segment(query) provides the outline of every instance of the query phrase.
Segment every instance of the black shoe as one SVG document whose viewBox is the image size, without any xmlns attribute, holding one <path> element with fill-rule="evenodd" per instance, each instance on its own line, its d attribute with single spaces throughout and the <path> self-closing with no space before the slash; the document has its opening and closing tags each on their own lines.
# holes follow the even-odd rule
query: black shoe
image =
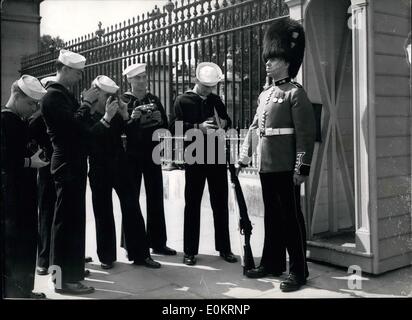
<svg viewBox="0 0 412 320">
<path fill-rule="evenodd" d="M 45 299 L 47 298 L 45 294 L 40 292 L 31 292 L 29 296 L 30 299 L 37 299 L 35 300 L 41 299 Z"/>
<path fill-rule="evenodd" d="M 301 286 L 306 284 L 306 279 L 301 279 L 303 278 L 296 275 L 297 274 L 290 273 L 287 279 L 280 284 L 280 288 L 282 292 L 290 292 L 299 290 Z"/>
<path fill-rule="evenodd" d="M 114 267 L 114 263 L 112 262 L 110 263 L 101 263 L 101 268 L 104 269 L 112 269 Z"/>
<path fill-rule="evenodd" d="M 162 246 L 164 247 L 157 248 L 153 248 L 153 251 L 151 251 L 155 254 L 168 255 L 176 255 L 176 251 L 175 250 L 170 248 L 166 246 Z"/>
<path fill-rule="evenodd" d="M 84 277 L 88 277 L 90 274 L 90 270 L 86 269 L 84 271 Z"/>
<path fill-rule="evenodd" d="M 85 263 L 89 263 L 93 262 L 93 261 L 92 257 L 85 257 Z"/>
<path fill-rule="evenodd" d="M 226 261 L 230 263 L 234 263 L 238 261 L 238 259 L 232 254 L 234 253 L 228 252 L 220 252 L 220 257 L 221 257 Z"/>
<path fill-rule="evenodd" d="M 148 257 L 142 261 L 136 260 L 133 263 L 133 264 L 138 265 L 142 265 L 149 268 L 156 269 L 160 268 L 161 266 L 161 264 L 159 262 L 155 261 L 150 257 Z"/>
<path fill-rule="evenodd" d="M 37 267 L 36 269 L 36 273 L 39 275 L 44 276 L 42 275 L 47 275 L 49 274 L 48 269 L 49 268 L 41 267 Z"/>
<path fill-rule="evenodd" d="M 271 276 L 278 277 L 282 275 L 282 272 L 270 272 L 267 270 L 266 270 L 264 266 L 258 266 L 257 268 L 251 269 L 246 271 L 246 276 L 249 278 L 262 278 L 267 276 Z"/>
<path fill-rule="evenodd" d="M 193 255 L 187 255 L 185 254 L 183 259 L 183 263 L 187 265 L 195 265 L 196 263 L 196 257 Z"/>
<path fill-rule="evenodd" d="M 72 283 L 64 283 L 61 288 L 56 288 L 54 289 L 56 293 L 70 294 L 77 295 L 85 294 L 89 294 L 94 292 L 94 288 L 86 286 L 80 282 L 76 282 Z"/>
</svg>

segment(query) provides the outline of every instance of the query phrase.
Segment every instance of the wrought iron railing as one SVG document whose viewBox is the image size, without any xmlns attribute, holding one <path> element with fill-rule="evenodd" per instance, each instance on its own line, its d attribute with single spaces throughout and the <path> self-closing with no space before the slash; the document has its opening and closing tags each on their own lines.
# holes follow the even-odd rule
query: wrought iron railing
<svg viewBox="0 0 412 320">
<path fill-rule="evenodd" d="M 282 0 L 182 0 L 174 3 L 170 0 L 161 10 L 156 8 L 150 13 L 132 18 L 122 22 L 86 35 L 65 43 L 64 48 L 80 53 L 87 58 L 87 63 L 82 81 L 73 89 L 78 97 L 82 89 L 89 87 L 92 80 L 99 74 L 104 74 L 114 79 L 124 92 L 129 88 L 121 70 L 132 63 L 144 62 L 148 64 L 148 75 L 149 91 L 160 97 L 169 116 L 173 116 L 173 102 L 176 96 L 190 88 L 194 84 L 196 64 L 203 61 L 213 61 L 222 67 L 225 78 L 218 87 L 218 92 L 224 100 L 235 127 L 244 128 L 248 126 L 256 109 L 256 100 L 265 82 L 265 71 L 261 56 L 261 42 L 265 26 L 275 19 L 288 14 L 288 7 Z M 50 50 L 24 57 L 21 64 L 21 72 L 41 78 L 55 73 L 54 65 L 59 52 L 57 47 Z"/>
</svg>

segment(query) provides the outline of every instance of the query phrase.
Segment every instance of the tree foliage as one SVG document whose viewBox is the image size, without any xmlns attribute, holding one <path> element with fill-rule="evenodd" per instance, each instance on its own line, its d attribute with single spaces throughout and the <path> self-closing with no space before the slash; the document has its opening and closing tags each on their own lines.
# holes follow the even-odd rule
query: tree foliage
<svg viewBox="0 0 412 320">
<path fill-rule="evenodd" d="M 59 37 L 60 36 L 53 37 L 49 35 L 45 34 L 46 35 L 42 35 L 40 39 L 40 50 L 42 51 L 51 49 L 53 47 L 57 49 L 63 48 L 65 43 L 64 40 Z"/>
</svg>

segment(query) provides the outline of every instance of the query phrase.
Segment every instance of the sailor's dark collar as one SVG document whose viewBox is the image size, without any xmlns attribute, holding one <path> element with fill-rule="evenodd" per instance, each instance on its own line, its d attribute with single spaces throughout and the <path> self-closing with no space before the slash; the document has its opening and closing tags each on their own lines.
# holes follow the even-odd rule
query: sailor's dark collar
<svg viewBox="0 0 412 320">
<path fill-rule="evenodd" d="M 277 86 L 287 83 L 291 81 L 291 78 L 290 77 L 286 77 L 286 78 L 281 79 L 274 82 L 274 85 Z"/>
<path fill-rule="evenodd" d="M 192 93 L 197 95 L 204 100 L 207 99 L 207 96 L 203 96 L 199 94 L 196 90 L 192 89 L 187 90 L 185 93 Z"/>
</svg>

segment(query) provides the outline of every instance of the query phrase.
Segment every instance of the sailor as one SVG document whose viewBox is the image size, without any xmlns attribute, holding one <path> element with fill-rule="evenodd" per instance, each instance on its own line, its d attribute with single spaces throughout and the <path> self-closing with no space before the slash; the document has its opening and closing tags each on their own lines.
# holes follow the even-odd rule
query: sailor
<svg viewBox="0 0 412 320">
<path fill-rule="evenodd" d="M 200 130 L 205 142 L 202 159 L 198 162 L 185 164 L 185 198 L 184 221 L 184 257 L 183 262 L 188 265 L 192 265 L 196 263 L 199 245 L 200 219 L 201 202 L 206 181 L 208 182 L 211 206 L 213 211 L 215 235 L 215 247 L 223 259 L 231 264 L 238 260 L 231 251 L 229 232 L 228 189 L 226 158 L 219 162 L 219 144 L 214 140 L 212 145 L 208 144 L 207 134 L 220 128 L 224 131 L 232 125 L 226 107 L 218 95 L 214 94 L 214 90 L 223 77 L 220 67 L 214 63 L 208 62 L 201 62 L 196 69 L 196 83 L 193 89 L 177 97 L 174 105 L 175 113 L 175 118 L 172 122 L 171 131 L 176 133 L 176 125 L 181 122 L 185 134 L 190 129 Z M 208 153 L 213 152 L 212 148 L 215 152 L 215 157 L 208 157 Z M 209 158 L 214 158 L 211 164 Z"/>
<path fill-rule="evenodd" d="M 70 90 L 81 80 L 86 61 L 85 57 L 77 53 L 62 49 L 56 62 L 56 81 L 48 86 L 47 92 L 42 101 L 41 110 L 53 148 L 51 159 L 51 172 L 55 184 L 56 194 L 56 203 L 52 228 L 50 255 L 50 264 L 61 270 L 55 275 L 62 278 L 56 281 L 55 291 L 59 293 L 80 294 L 92 293 L 94 289 L 80 282 L 84 279 L 85 247 L 85 202 L 87 171 L 87 154 L 89 146 L 90 133 L 87 126 L 87 121 L 90 117 L 90 108 L 97 98 L 97 89 L 92 88 L 82 93 L 82 101 L 81 105 Z"/>
<path fill-rule="evenodd" d="M 41 168 L 48 164 L 39 157 L 40 150 L 33 154 L 28 148 L 30 137 L 27 119 L 38 109 L 38 102 L 45 95 L 46 91 L 37 78 L 24 74 L 20 79 L 14 82 L 11 87 L 11 94 L 8 101 L 1 111 L 1 200 L 2 222 L 3 226 L 4 270 L 2 278 L 4 297 L 11 298 L 45 298 L 45 294 L 32 292 L 34 285 L 34 276 L 36 265 L 37 235 L 37 224 L 36 173 L 36 168 Z"/>
<path fill-rule="evenodd" d="M 54 183 L 50 170 L 50 164 L 38 169 L 37 182 L 39 221 L 38 234 L 39 232 L 38 245 L 37 268 L 36 270 L 38 275 L 48 275 L 50 249 L 51 229 L 54 213 L 56 194 Z M 47 133 L 47 128 L 40 110 L 39 110 L 31 116 L 29 120 L 29 126 L 32 137 L 38 146 L 42 149 L 41 155 L 44 161 L 50 162 L 51 157 L 53 150 L 50 138 Z M 42 79 L 41 80 L 42 85 L 46 88 L 52 83 L 56 81 L 56 76 L 50 76 Z"/>
<path fill-rule="evenodd" d="M 121 98 L 126 102 L 131 119 L 126 129 L 126 150 L 128 155 L 130 175 L 135 186 L 137 198 L 140 193 L 142 178 L 144 178 L 146 197 L 147 234 L 149 241 L 149 245 L 153 249 L 153 253 L 167 255 L 175 255 L 176 251 L 167 246 L 167 238 L 164 207 L 163 190 L 163 181 L 161 165 L 154 162 L 152 158 L 152 152 L 158 143 L 152 139 L 153 132 L 160 128 L 168 128 L 168 122 L 165 110 L 158 97 L 147 91 L 146 63 L 137 63 L 131 65 L 124 69 L 123 73 L 131 87 L 131 91 L 124 94 Z"/>
<path fill-rule="evenodd" d="M 116 190 L 120 203 L 125 243 L 128 253 L 128 259 L 138 265 L 143 265 L 150 268 L 158 268 L 162 265 L 150 258 L 149 244 L 146 233 L 144 220 L 134 190 L 133 182 L 130 175 L 125 151 L 123 147 L 122 138 L 129 116 L 126 104 L 121 102 L 117 96 L 119 88 L 113 80 L 104 75 L 98 75 L 91 84 L 98 90 L 97 100 L 92 106 L 91 120 L 89 124 L 92 136 L 89 157 L 89 178 L 92 195 L 92 200 L 96 226 L 97 253 L 103 269 L 111 269 L 117 259 L 116 250 L 116 232 L 113 211 L 112 190 Z"/>
</svg>

